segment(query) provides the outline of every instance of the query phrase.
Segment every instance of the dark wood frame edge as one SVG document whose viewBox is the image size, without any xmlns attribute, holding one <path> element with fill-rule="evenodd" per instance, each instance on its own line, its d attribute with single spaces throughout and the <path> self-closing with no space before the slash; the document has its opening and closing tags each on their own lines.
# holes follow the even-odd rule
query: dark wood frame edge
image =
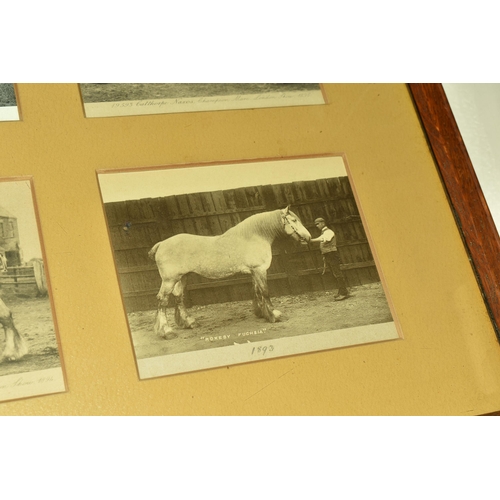
<svg viewBox="0 0 500 500">
<path fill-rule="evenodd" d="M 438 83 L 408 84 L 410 91 L 447 194 L 453 212 L 494 327 L 498 340 L 500 341 L 500 249 L 500 238 L 454 116 L 442 85 Z"/>
</svg>

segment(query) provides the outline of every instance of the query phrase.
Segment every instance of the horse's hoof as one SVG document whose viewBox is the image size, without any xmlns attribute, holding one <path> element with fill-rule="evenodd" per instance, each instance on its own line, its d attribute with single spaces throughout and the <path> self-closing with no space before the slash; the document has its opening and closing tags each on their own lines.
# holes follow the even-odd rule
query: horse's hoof
<svg viewBox="0 0 500 500">
<path fill-rule="evenodd" d="M 280 311 L 275 309 L 274 311 L 273 309 L 273 315 L 276 321 L 280 321 L 282 314 Z"/>
<path fill-rule="evenodd" d="M 171 328 L 163 328 L 158 334 L 161 338 L 165 339 L 172 338 L 173 334 L 173 329 Z"/>
<path fill-rule="evenodd" d="M 22 356 L 20 355 L 11 354 L 7 354 L 2 356 L 4 359 L 10 362 L 16 361 L 20 359 L 21 359 Z"/>
<path fill-rule="evenodd" d="M 163 341 L 164 340 L 169 340 L 167 341 L 173 340 L 179 337 L 178 336 L 176 333 L 172 332 L 171 333 L 164 336 L 162 336 Z"/>
</svg>

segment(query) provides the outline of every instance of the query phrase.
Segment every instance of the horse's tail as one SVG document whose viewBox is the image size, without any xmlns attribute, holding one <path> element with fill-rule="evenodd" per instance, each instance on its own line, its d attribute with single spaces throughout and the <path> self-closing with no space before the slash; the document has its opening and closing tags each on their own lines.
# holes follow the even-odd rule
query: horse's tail
<svg viewBox="0 0 500 500">
<path fill-rule="evenodd" d="M 148 257 L 152 260 L 155 260 L 155 255 L 159 246 L 161 242 L 158 242 L 152 247 L 148 253 Z"/>
</svg>

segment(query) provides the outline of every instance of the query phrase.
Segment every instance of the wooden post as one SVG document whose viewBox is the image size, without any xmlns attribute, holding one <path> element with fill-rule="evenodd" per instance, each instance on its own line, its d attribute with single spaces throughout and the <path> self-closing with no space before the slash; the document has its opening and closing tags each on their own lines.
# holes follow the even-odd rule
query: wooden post
<svg viewBox="0 0 500 500">
<path fill-rule="evenodd" d="M 46 296 L 48 293 L 45 273 L 43 260 L 39 259 L 35 259 L 37 260 L 33 260 L 33 265 L 34 275 L 37 287 L 38 295 L 42 296 Z"/>
</svg>

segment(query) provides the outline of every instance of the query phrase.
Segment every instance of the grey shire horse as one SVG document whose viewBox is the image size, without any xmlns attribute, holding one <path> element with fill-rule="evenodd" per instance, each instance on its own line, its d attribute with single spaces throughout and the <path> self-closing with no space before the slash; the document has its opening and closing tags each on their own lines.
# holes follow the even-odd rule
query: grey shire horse
<svg viewBox="0 0 500 500">
<path fill-rule="evenodd" d="M 271 323 L 279 320 L 281 313 L 273 308 L 269 295 L 267 281 L 267 272 L 271 264 L 272 256 L 271 245 L 276 238 L 287 235 L 304 244 L 310 241 L 311 235 L 294 213 L 287 208 L 256 214 L 249 217 L 219 236 L 202 236 L 182 233 L 175 235 L 154 245 L 148 255 L 156 262 L 162 281 L 161 287 L 157 295 L 158 308 L 154 330 L 156 334 L 164 338 L 170 337 L 173 330 L 167 318 L 167 307 L 170 294 L 175 298 L 175 320 L 178 326 L 191 329 L 196 321 L 188 315 L 185 307 L 183 295 L 188 273 L 193 272 L 210 279 L 226 278 L 238 273 L 248 274 L 252 275 L 254 290 L 253 307 L 256 317 L 263 317 Z"/>
</svg>

